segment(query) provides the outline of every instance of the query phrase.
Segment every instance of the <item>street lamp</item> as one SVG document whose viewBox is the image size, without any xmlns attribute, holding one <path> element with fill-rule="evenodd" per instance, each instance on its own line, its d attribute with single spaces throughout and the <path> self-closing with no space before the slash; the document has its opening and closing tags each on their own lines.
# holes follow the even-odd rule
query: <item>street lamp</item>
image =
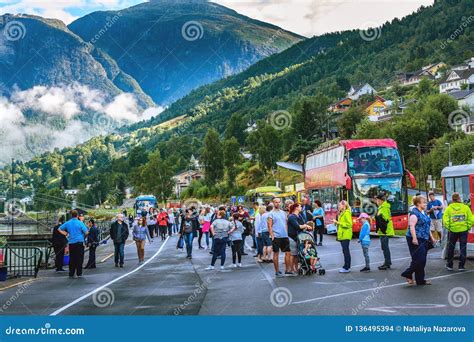
<svg viewBox="0 0 474 342">
<path fill-rule="evenodd" d="M 448 146 L 448 166 L 452 166 L 451 155 L 451 145 L 450 143 L 446 143 L 444 144 Z"/>
<path fill-rule="evenodd" d="M 409 145 L 410 148 L 415 148 L 417 149 L 418 157 L 419 170 L 418 174 L 420 178 L 419 177 L 420 181 L 422 178 L 425 186 L 425 191 L 427 199 L 428 197 L 428 193 L 427 184 L 423 170 L 422 163 L 421 150 L 421 146 L 419 143 L 416 145 Z M 422 193 L 421 192 L 420 182 L 418 182 L 418 192 Z"/>
</svg>

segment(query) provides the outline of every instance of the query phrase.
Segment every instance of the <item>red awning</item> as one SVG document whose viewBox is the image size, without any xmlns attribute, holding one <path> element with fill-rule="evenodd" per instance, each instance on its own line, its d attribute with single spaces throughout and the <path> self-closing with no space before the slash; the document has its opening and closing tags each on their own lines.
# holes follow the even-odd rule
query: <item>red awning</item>
<svg viewBox="0 0 474 342">
<path fill-rule="evenodd" d="M 350 150 L 359 148 L 368 147 L 380 147 L 397 148 L 397 146 L 396 142 L 392 139 L 365 139 L 361 140 L 344 140 L 340 141 L 340 144 L 344 146 L 346 150 Z"/>
</svg>

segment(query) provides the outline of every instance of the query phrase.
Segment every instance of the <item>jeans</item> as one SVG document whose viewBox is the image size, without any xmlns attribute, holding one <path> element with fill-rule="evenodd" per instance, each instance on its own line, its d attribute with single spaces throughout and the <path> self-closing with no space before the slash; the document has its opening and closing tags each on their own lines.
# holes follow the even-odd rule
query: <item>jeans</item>
<svg viewBox="0 0 474 342">
<path fill-rule="evenodd" d="M 157 225 L 148 225 L 148 228 L 151 239 L 152 238 L 154 237 L 155 227 Z"/>
<path fill-rule="evenodd" d="M 236 262 L 236 258 L 238 261 L 238 263 L 241 263 L 242 256 L 241 247 L 242 240 L 236 240 L 232 242 L 232 260 L 234 265 Z"/>
<path fill-rule="evenodd" d="M 221 257 L 221 266 L 224 266 L 226 257 L 227 238 L 221 238 L 223 239 L 215 238 L 214 239 L 214 251 L 211 262 L 211 265 L 214 266 L 218 256 L 220 255 Z"/>
<path fill-rule="evenodd" d="M 342 240 L 340 241 L 344 257 L 344 264 L 343 268 L 347 270 L 349 270 L 351 266 L 351 258 L 349 246 L 350 242 L 350 240 Z"/>
<path fill-rule="evenodd" d="M 171 236 L 173 234 L 172 225 L 171 223 L 168 223 L 168 235 Z"/>
<path fill-rule="evenodd" d="M 125 243 L 123 242 L 120 243 L 114 242 L 114 256 L 115 264 L 118 264 L 120 261 L 120 265 L 123 265 L 124 263 L 124 249 Z"/>
<path fill-rule="evenodd" d="M 172 228 L 172 232 L 174 233 L 178 233 L 178 225 L 177 223 L 173 223 Z"/>
<path fill-rule="evenodd" d="M 465 264 L 467 251 L 467 247 L 468 231 L 463 232 L 448 232 L 447 249 L 447 267 L 453 267 L 454 250 L 457 241 L 459 240 L 460 248 L 459 268 L 463 268 Z"/>
<path fill-rule="evenodd" d="M 263 240 L 260 233 L 258 236 L 256 238 L 257 249 L 257 253 L 260 257 L 263 256 Z"/>
<path fill-rule="evenodd" d="M 202 246 L 201 242 L 202 240 L 203 234 L 202 229 L 199 229 L 198 232 L 198 245 L 200 249 Z"/>
<path fill-rule="evenodd" d="M 414 245 L 412 242 L 412 237 L 407 237 L 407 242 L 412 260 L 410 266 L 400 275 L 411 280 L 415 272 L 415 279 L 417 284 L 421 285 L 425 283 L 425 270 L 424 270 L 426 263 L 427 255 L 428 249 L 427 251 L 426 245 L 428 240 L 419 238 L 417 238 L 418 242 L 418 245 Z"/>
<path fill-rule="evenodd" d="M 380 240 L 381 244 L 381 248 L 383 252 L 384 258 L 384 265 L 389 266 L 393 265 L 392 264 L 391 259 L 391 255 L 389 247 L 389 237 L 387 236 L 381 236 Z"/>
<path fill-rule="evenodd" d="M 248 234 L 245 233 L 245 231 L 242 235 L 241 253 L 244 254 L 245 252 L 245 240 L 247 236 L 251 236 Z"/>
<path fill-rule="evenodd" d="M 91 245 L 89 248 L 89 258 L 85 268 L 96 268 L 96 251 L 97 245 Z"/>
<path fill-rule="evenodd" d="M 364 246 L 362 245 L 363 254 L 365 259 L 365 263 L 367 268 L 370 268 L 370 264 L 369 251 L 369 246 Z"/>
<path fill-rule="evenodd" d="M 69 263 L 69 276 L 71 277 L 77 274 L 77 276 L 81 276 L 82 274 L 82 268 L 84 257 L 84 245 L 82 242 L 78 242 L 80 243 L 69 244 L 69 254 L 70 258 Z"/>
<path fill-rule="evenodd" d="M 210 233 L 209 232 L 205 232 L 204 234 L 206 243 L 206 245 L 209 249 L 210 243 L 209 237 Z"/>
<path fill-rule="evenodd" d="M 193 236 L 193 233 L 191 232 L 189 233 L 184 233 L 184 237 L 183 235 L 184 241 L 186 246 L 187 256 L 190 257 L 192 256 Z"/>
</svg>

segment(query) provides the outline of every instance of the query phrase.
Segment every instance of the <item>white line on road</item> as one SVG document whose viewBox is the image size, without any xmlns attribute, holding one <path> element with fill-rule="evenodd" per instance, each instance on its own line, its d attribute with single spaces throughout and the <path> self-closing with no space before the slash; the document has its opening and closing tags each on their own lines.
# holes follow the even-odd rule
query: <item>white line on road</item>
<svg viewBox="0 0 474 342">
<path fill-rule="evenodd" d="M 379 290 L 381 289 L 407 285 L 406 281 L 401 283 L 393 284 L 384 286 L 380 286 L 361 290 L 346 292 L 330 295 L 319 297 L 309 299 L 300 301 L 298 301 L 291 303 L 292 305 L 301 304 L 332 298 L 343 296 L 370 291 Z M 474 272 L 474 269 L 469 271 L 456 273 L 429 278 L 427 279 L 440 279 L 458 275 L 463 274 Z"/>
<path fill-rule="evenodd" d="M 447 306 L 444 304 L 405 304 L 407 305 L 391 306 L 376 307 L 370 308 L 365 308 L 365 310 L 372 311 L 388 313 L 396 313 L 398 308 L 399 309 L 430 309 L 443 308 Z"/>
<path fill-rule="evenodd" d="M 92 295 L 109 286 L 134 273 L 138 271 L 153 260 L 156 257 L 160 254 L 170 237 L 168 236 L 157 252 L 150 258 L 142 264 L 128 273 L 124 274 L 119 277 L 114 279 L 103 285 L 78 298 L 72 302 L 58 309 L 49 315 L 51 316 L 55 316 Z"/>
</svg>

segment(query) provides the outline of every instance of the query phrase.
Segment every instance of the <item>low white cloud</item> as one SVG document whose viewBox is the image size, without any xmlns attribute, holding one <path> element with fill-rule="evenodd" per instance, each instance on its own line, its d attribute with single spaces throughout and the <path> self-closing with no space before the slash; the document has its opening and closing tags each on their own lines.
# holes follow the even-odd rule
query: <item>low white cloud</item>
<svg viewBox="0 0 474 342">
<path fill-rule="evenodd" d="M 8 97 L 0 96 L 0 135 L 2 139 L 0 143 L 0 166 L 5 164 L 12 158 L 20 160 L 27 160 L 38 154 L 58 148 L 77 145 L 97 135 L 109 132 L 121 125 L 147 119 L 162 112 L 161 107 L 147 109 L 142 113 L 133 94 L 123 93 L 109 99 L 101 91 L 76 83 L 68 86 L 56 86 L 52 87 L 38 86 L 24 90 L 14 90 Z M 88 117 L 88 122 L 82 119 Z"/>
</svg>

